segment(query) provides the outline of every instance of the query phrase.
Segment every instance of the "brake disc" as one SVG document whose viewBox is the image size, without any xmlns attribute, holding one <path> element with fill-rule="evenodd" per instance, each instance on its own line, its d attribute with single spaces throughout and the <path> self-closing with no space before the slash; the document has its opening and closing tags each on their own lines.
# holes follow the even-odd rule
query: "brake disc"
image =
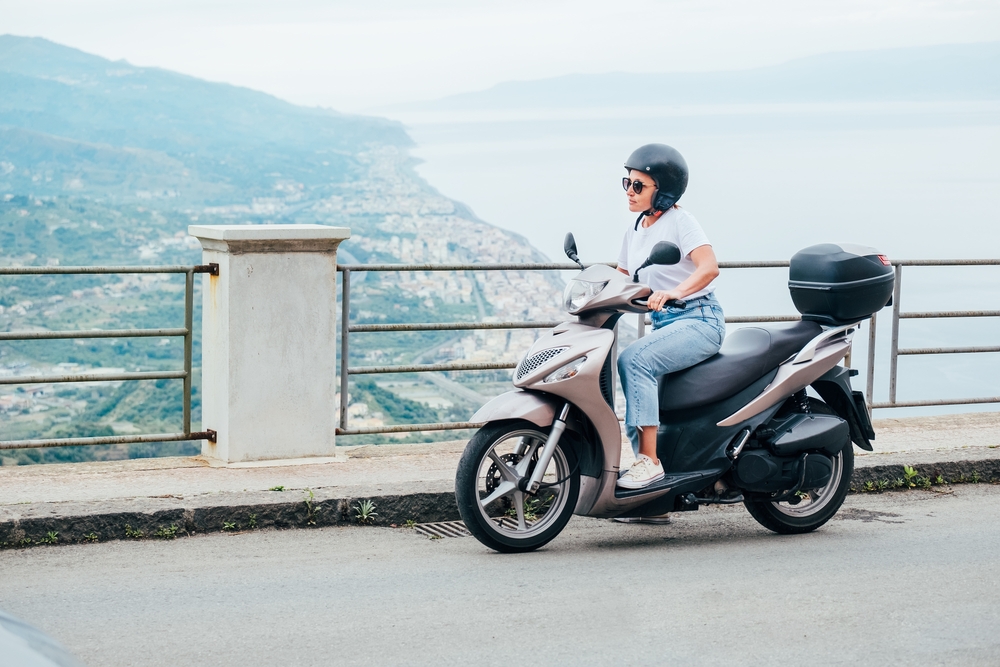
<svg viewBox="0 0 1000 667">
<path fill-rule="evenodd" d="M 496 489 L 503 480 L 503 477 L 499 470 L 499 466 L 494 462 L 487 471 L 485 480 L 487 495 Z M 509 453 L 499 457 L 500 460 L 512 468 L 518 464 L 523 456 L 515 453 Z M 538 449 L 536 448 L 532 455 L 526 474 L 526 476 L 530 476 L 538 459 Z"/>
<path fill-rule="evenodd" d="M 487 471 L 485 482 L 487 496 L 493 492 L 500 484 L 503 480 L 503 477 L 496 462 L 493 462 Z M 514 453 L 509 453 L 499 457 L 502 462 L 511 467 L 515 466 L 524 456 Z M 535 448 L 530 460 L 526 476 L 531 476 L 538 459 L 539 448 Z M 499 501 L 505 511 L 513 507 L 513 502 L 510 495 L 502 497 Z"/>
</svg>

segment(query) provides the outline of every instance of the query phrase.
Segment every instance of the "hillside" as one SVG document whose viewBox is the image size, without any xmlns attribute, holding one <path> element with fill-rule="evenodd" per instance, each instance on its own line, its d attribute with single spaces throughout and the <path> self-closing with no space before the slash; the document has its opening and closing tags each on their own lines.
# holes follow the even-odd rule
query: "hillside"
<svg viewBox="0 0 1000 667">
<path fill-rule="evenodd" d="M 353 156 L 371 146 L 409 147 L 410 141 L 400 125 L 380 119 L 339 114 L 331 110 L 302 108 L 257 91 L 198 79 L 155 68 L 136 68 L 123 61 L 114 62 L 40 39 L 0 35 L 0 125 L 5 131 L 0 137 L 7 166 L 0 170 L 0 190 L 46 195 L 83 192 L 127 198 L 139 192 L 197 202 L 223 203 L 250 195 L 267 196 L 284 183 L 294 182 L 313 189 L 357 178 L 361 171 Z"/>
<path fill-rule="evenodd" d="M 44 40 L 0 35 L 0 230 L 0 265 L 193 264 L 200 260 L 200 247 L 186 232 L 188 224 L 324 223 L 351 227 L 353 237 L 342 246 L 342 260 L 365 262 L 520 262 L 546 259 L 521 237 L 482 222 L 464 206 L 445 197 L 414 174 L 407 149 L 412 143 L 400 124 L 386 120 L 294 106 L 263 93 L 122 62 L 113 62 Z M 0 330 L 156 327 L 178 326 L 182 322 L 181 295 L 176 279 L 105 276 L 28 278 L 0 277 Z M 352 292 L 352 320 L 374 322 L 475 320 L 484 317 L 549 319 L 557 315 L 558 290 L 551 276 L 521 272 L 484 275 L 372 275 L 356 280 Z M 98 386 L 45 385 L 26 392 L 0 389 L 0 439 L 138 431 L 160 432 L 178 429 L 180 406 L 177 383 L 138 383 L 119 387 L 108 383 Z M 178 340 L 111 340 L 0 344 L 0 374 L 15 375 L 101 367 L 137 369 L 177 368 L 182 357 Z M 351 364 L 512 358 L 524 348 L 523 336 L 506 332 L 464 335 L 429 332 L 420 335 L 362 336 L 352 343 Z M 374 424 L 445 418 L 466 419 L 475 406 L 459 395 L 433 397 L 428 404 L 410 401 L 379 379 L 350 394 L 361 423 Z M 194 445 L 161 446 L 19 453 L 19 462 L 93 456 L 136 456 L 193 451 Z M 459 379 L 490 383 L 496 374 Z M 411 386 L 423 380 L 403 378 Z"/>
<path fill-rule="evenodd" d="M 692 104 L 938 101 L 1000 100 L 1000 42 L 991 42 L 823 54 L 794 60 L 780 65 L 735 71 L 674 73 L 649 73 L 617 72 L 597 74 L 577 74 L 538 80 L 505 82 L 485 90 L 451 96 L 433 101 L 392 107 L 392 111 L 459 111 L 512 109 L 617 107 Z"/>
</svg>

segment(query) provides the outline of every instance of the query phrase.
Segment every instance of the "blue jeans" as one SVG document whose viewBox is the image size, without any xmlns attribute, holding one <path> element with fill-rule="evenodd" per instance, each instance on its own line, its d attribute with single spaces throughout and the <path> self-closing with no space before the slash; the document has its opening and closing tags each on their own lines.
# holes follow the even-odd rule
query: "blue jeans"
<svg viewBox="0 0 1000 667">
<path fill-rule="evenodd" d="M 639 450 L 638 427 L 659 426 L 659 395 L 657 381 L 660 376 L 687 368 L 707 359 L 718 352 L 725 335 L 725 323 L 722 308 L 713 294 L 690 301 L 684 310 L 672 307 L 651 312 L 653 331 L 630 345 L 619 355 L 618 368 L 626 401 L 625 430 L 637 456 Z"/>
</svg>

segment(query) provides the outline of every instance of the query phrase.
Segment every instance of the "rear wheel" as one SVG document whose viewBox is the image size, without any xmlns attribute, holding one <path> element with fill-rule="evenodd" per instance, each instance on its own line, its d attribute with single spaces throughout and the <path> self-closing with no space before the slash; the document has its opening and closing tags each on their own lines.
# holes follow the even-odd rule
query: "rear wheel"
<svg viewBox="0 0 1000 667">
<path fill-rule="evenodd" d="M 833 458 L 833 471 L 829 482 L 823 488 L 801 491 L 789 501 L 774 502 L 764 498 L 747 498 L 744 503 L 748 511 L 761 525 L 779 534 L 799 534 L 813 531 L 829 521 L 839 510 L 848 492 L 853 471 L 854 458 L 853 445 L 848 436 L 840 451 Z M 820 414 L 836 414 L 829 406 L 815 399 L 810 399 L 810 411 Z"/>
<path fill-rule="evenodd" d="M 548 436 L 546 432 L 530 422 L 518 420 L 488 424 L 480 429 L 469 442 L 460 461 L 456 475 L 456 497 L 460 514 L 469 531 L 486 546 L 501 552 L 523 552 L 537 549 L 552 540 L 567 524 L 575 507 L 579 492 L 579 475 L 573 450 L 566 445 L 568 439 L 564 438 L 557 446 L 542 478 L 543 487 L 535 494 L 531 495 L 519 490 L 517 481 L 532 474 Z"/>
</svg>

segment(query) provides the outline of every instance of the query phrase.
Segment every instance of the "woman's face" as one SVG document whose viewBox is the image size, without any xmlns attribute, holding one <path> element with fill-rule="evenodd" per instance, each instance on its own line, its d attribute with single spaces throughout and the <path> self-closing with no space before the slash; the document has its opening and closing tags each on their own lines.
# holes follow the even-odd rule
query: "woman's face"
<svg viewBox="0 0 1000 667">
<path fill-rule="evenodd" d="M 633 182 L 637 181 L 642 183 L 641 192 L 637 195 L 631 185 L 626 192 L 629 204 L 629 210 L 632 212 L 640 212 L 649 210 L 652 206 L 652 199 L 656 191 L 655 181 L 648 174 L 635 170 L 630 170 L 629 177 Z"/>
</svg>

